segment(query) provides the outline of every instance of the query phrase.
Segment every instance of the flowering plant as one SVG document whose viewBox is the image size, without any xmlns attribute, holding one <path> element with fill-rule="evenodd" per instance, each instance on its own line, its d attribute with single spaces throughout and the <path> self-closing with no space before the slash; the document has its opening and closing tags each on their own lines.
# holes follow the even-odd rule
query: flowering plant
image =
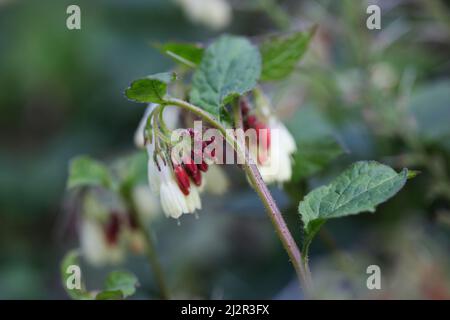
<svg viewBox="0 0 450 320">
<path fill-rule="evenodd" d="M 122 259 L 127 248 L 147 255 L 157 280 L 162 298 L 170 297 L 149 228 L 148 221 L 156 210 L 144 200 L 159 198 L 159 205 L 167 217 L 181 220 L 183 214 L 198 213 L 202 208 L 201 193 L 208 191 L 209 182 L 213 185 L 212 192 L 223 193 L 228 183 L 221 169 L 226 164 L 237 164 L 242 168 L 250 185 L 259 196 L 298 276 L 301 286 L 307 294 L 313 294 L 313 286 L 308 264 L 308 253 L 311 242 L 323 224 L 329 219 L 375 210 L 376 206 L 396 194 L 415 173 L 404 169 L 398 173 L 388 166 L 372 161 L 357 161 L 329 184 L 318 188 L 307 194 L 299 204 L 298 211 L 304 226 L 302 250 L 300 250 L 266 184 L 277 183 L 280 187 L 293 179 L 294 155 L 303 152 L 271 106 L 267 91 L 267 84 L 284 79 L 292 72 L 306 50 L 316 28 L 304 32 L 269 37 L 257 46 L 246 38 L 226 35 L 220 37 L 207 46 L 183 43 L 170 43 L 159 46 L 160 50 L 178 63 L 174 71 L 152 75 L 133 81 L 125 91 L 125 96 L 130 100 L 148 105 L 135 135 L 135 144 L 146 151 L 146 157 L 132 156 L 109 168 L 87 157 L 77 158 L 71 162 L 68 187 L 77 190 L 84 203 L 81 226 L 81 256 L 95 264 L 113 263 Z M 84 286 L 67 290 L 72 297 L 106 299 L 125 298 L 133 293 L 138 280 L 129 273 L 121 272 L 108 277 L 103 292 L 87 291 Z M 136 163 L 146 161 L 149 190 L 138 186 L 143 173 L 133 169 Z M 68 281 L 64 267 L 73 263 L 79 255 L 72 251 L 63 262 L 64 281 Z M 101 199 L 108 198 L 109 207 Z"/>
</svg>

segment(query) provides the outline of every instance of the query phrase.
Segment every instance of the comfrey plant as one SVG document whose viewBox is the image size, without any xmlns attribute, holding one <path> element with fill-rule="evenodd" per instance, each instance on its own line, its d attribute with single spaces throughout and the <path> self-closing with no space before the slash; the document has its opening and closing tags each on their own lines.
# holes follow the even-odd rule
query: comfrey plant
<svg viewBox="0 0 450 320">
<path fill-rule="evenodd" d="M 133 81 L 125 91 L 125 96 L 130 100 L 148 105 L 135 135 L 135 144 L 146 151 L 146 158 L 131 157 L 113 164 L 111 169 L 87 157 L 79 157 L 71 162 L 68 187 L 77 190 L 84 203 L 81 216 L 81 250 L 69 253 L 62 265 L 64 284 L 72 298 L 93 299 L 111 299 L 124 298 L 134 293 L 137 282 L 136 277 L 126 272 L 116 272 L 108 275 L 103 291 L 88 291 L 83 284 L 77 287 L 69 286 L 72 275 L 66 268 L 77 263 L 80 253 L 87 261 L 97 265 L 114 263 L 124 258 L 127 249 L 146 254 L 152 267 L 163 299 L 170 297 L 157 257 L 148 225 L 149 220 L 159 206 L 168 218 L 183 219 L 182 215 L 201 212 L 202 206 L 201 194 L 208 191 L 208 182 L 213 181 L 211 191 L 220 194 L 226 190 L 227 180 L 220 168 L 227 164 L 238 164 L 242 169 L 250 185 L 257 193 L 294 268 L 304 292 L 312 298 L 313 286 L 308 264 L 308 251 L 313 238 L 327 220 L 368 211 L 373 212 L 376 206 L 396 194 L 414 173 L 404 169 L 399 173 L 387 166 L 373 161 L 356 162 L 329 184 L 315 189 L 305 196 L 298 206 L 299 215 L 304 225 L 302 251 L 298 246 L 267 186 L 270 182 L 281 186 L 291 180 L 294 155 L 303 152 L 287 129 L 277 117 L 260 83 L 272 82 L 286 78 L 293 70 L 307 48 L 315 28 L 305 32 L 298 32 L 285 36 L 271 36 L 258 46 L 243 37 L 223 35 L 206 47 L 193 44 L 171 43 L 159 46 L 160 50 L 178 62 L 176 72 L 155 74 Z M 136 169 L 136 162 L 147 162 L 147 174 Z M 144 187 L 137 182 L 146 174 L 149 188 Z"/>
</svg>

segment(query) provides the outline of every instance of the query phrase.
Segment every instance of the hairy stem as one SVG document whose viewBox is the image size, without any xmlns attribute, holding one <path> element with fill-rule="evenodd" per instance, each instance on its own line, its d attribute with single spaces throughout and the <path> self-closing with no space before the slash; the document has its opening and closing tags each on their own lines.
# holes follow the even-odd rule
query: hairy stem
<svg viewBox="0 0 450 320">
<path fill-rule="evenodd" d="M 156 253 L 156 249 L 153 241 L 152 236 L 149 231 L 138 217 L 138 222 L 139 228 L 143 234 L 146 242 L 146 256 L 153 271 L 157 285 L 159 289 L 161 298 L 165 300 L 170 299 L 169 291 L 167 286 L 165 280 L 161 265 L 158 258 Z"/>
<path fill-rule="evenodd" d="M 301 253 L 287 226 L 285 221 L 275 201 L 263 180 L 259 171 L 255 163 L 251 159 L 247 149 L 241 142 L 236 139 L 234 135 L 227 131 L 223 125 L 215 117 L 196 106 L 182 100 L 174 98 L 170 98 L 166 100 L 166 104 L 175 105 L 191 112 L 200 117 L 212 126 L 220 131 L 226 140 L 236 151 L 238 156 L 245 160 L 244 169 L 262 202 L 266 209 L 285 250 L 286 250 L 294 267 L 300 282 L 306 293 L 311 289 L 311 279 L 303 263 Z M 236 116 L 241 123 L 240 111 L 239 108 L 235 108 Z"/>
</svg>

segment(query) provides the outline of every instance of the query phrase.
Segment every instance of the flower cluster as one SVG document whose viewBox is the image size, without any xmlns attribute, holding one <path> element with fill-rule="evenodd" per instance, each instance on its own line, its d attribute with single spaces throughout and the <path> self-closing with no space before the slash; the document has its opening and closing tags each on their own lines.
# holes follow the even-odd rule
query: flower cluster
<svg viewBox="0 0 450 320">
<path fill-rule="evenodd" d="M 206 141 L 201 140 L 206 136 L 203 129 L 199 129 L 194 125 L 195 130 L 191 128 L 177 130 L 185 138 L 181 141 L 172 141 L 172 131 L 168 128 L 162 115 L 166 106 L 151 104 L 147 109 L 135 135 L 135 141 L 138 146 L 145 146 L 148 156 L 148 181 L 153 193 L 159 195 L 162 209 L 166 216 L 178 219 L 183 214 L 193 213 L 202 208 L 200 194 L 205 188 L 205 176 L 213 162 L 225 164 L 218 159 L 225 155 L 223 152 L 226 147 L 225 141 L 219 136 L 212 136 Z M 250 143 L 257 148 L 248 147 L 252 154 L 266 183 L 276 182 L 281 183 L 290 180 L 292 173 L 292 155 L 296 149 L 295 141 L 286 128 L 272 113 L 267 104 L 261 103 L 267 101 L 261 94 L 254 101 L 255 108 L 246 100 L 242 99 L 240 105 L 242 113 L 244 134 L 251 131 L 255 138 Z M 223 187 L 217 187 L 212 193 L 223 192 Z M 214 185 L 226 185 L 226 182 L 222 184 L 219 180 L 213 182 Z M 221 177 L 224 175 L 215 170 L 215 177 Z M 183 152 L 179 153 L 177 142 L 181 144 Z"/>
<path fill-rule="evenodd" d="M 186 129 L 185 132 L 190 138 L 191 143 L 190 147 L 191 153 L 187 155 L 185 154 L 181 157 L 174 157 L 171 151 L 171 144 L 160 138 L 158 130 L 153 127 L 146 126 L 151 122 L 150 116 L 152 111 L 160 106 L 151 105 L 146 112 L 143 119 L 140 124 L 135 137 L 135 141 L 144 142 L 148 156 L 148 179 L 150 187 L 155 194 L 159 194 L 161 206 L 166 216 L 178 219 L 182 214 L 193 213 L 197 210 L 201 209 L 202 206 L 199 194 L 203 191 L 205 184 L 202 174 L 206 173 L 209 168 L 204 150 L 212 141 L 206 142 L 201 142 L 201 149 L 196 155 L 196 150 L 194 146 L 195 133 L 193 129 Z M 195 161 L 199 155 L 201 161 Z M 209 154 L 209 161 L 214 155 Z"/>
</svg>

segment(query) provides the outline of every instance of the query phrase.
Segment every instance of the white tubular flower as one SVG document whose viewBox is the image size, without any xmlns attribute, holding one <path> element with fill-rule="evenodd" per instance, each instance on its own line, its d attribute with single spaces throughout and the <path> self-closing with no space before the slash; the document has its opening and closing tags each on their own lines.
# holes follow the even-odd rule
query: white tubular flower
<svg viewBox="0 0 450 320">
<path fill-rule="evenodd" d="M 159 193 L 161 205 L 163 211 L 167 217 L 171 217 L 177 219 L 183 214 L 193 213 L 197 210 L 200 210 L 202 206 L 198 187 L 193 183 L 191 183 L 187 174 L 183 168 L 180 165 L 175 173 L 171 167 L 171 164 L 160 161 L 158 162 L 160 171 L 157 165 L 153 162 L 153 157 L 149 157 L 149 179 L 154 179 L 149 183 L 152 183 Z"/>
<path fill-rule="evenodd" d="M 273 117 L 271 117 L 268 124 L 271 135 L 271 144 L 269 154 L 269 158 L 263 163 L 258 165 L 259 168 L 264 181 L 269 184 L 276 182 L 280 184 L 289 181 L 292 175 L 292 156 L 296 149 L 296 144 L 294 139 L 285 126 L 280 121 Z"/>
<path fill-rule="evenodd" d="M 146 140 L 146 147 L 148 155 L 148 181 L 151 191 L 155 194 L 159 194 L 161 207 L 167 217 L 171 217 L 177 219 L 183 214 L 192 213 L 202 208 L 199 194 L 202 183 L 202 172 L 208 171 L 208 165 L 203 162 L 197 165 L 190 161 L 184 161 L 179 163 L 169 155 L 169 149 L 157 134 L 153 133 L 151 142 Z M 178 110 L 168 106 L 165 110 L 164 118 L 168 117 L 175 120 L 166 122 L 166 126 L 175 126 L 178 119 Z M 161 116 L 159 114 L 154 116 Z M 154 129 L 157 133 L 157 129 Z"/>
<path fill-rule="evenodd" d="M 295 140 L 289 131 L 283 123 L 276 119 L 277 118 L 272 117 L 269 121 L 269 126 L 272 132 L 272 130 L 278 131 L 279 137 L 278 136 L 279 141 L 283 144 L 283 148 L 285 149 L 287 153 L 292 154 L 297 150 L 297 148 Z"/>
<path fill-rule="evenodd" d="M 154 161 L 153 156 L 153 150 L 150 144 L 147 147 L 149 157 L 148 162 L 148 177 L 150 188 L 154 194 L 159 194 L 161 206 L 166 216 L 177 219 L 184 213 L 188 213 L 188 208 L 184 194 L 181 192 L 174 179 L 170 168 L 162 161 L 158 161 L 159 169 Z"/>
<path fill-rule="evenodd" d="M 176 0 L 182 7 L 189 19 L 196 23 L 202 24 L 216 30 L 222 29 L 230 23 L 232 15 L 231 5 L 225 0 Z"/>
<path fill-rule="evenodd" d="M 108 243 L 104 233 L 103 227 L 101 223 L 92 219 L 83 218 L 81 221 L 80 230 L 80 240 L 81 250 L 87 262 L 95 266 L 113 265 L 118 264 L 124 260 L 124 252 L 122 247 L 118 245 L 113 246 Z"/>
<path fill-rule="evenodd" d="M 161 174 L 160 197 L 161 205 L 163 210 L 167 217 L 171 217 L 177 219 L 184 213 L 188 213 L 191 212 L 188 207 L 185 195 L 182 192 L 178 186 L 174 178 L 170 168 L 165 165 L 161 165 Z"/>
<path fill-rule="evenodd" d="M 192 213 L 196 210 L 200 210 L 201 208 L 202 207 L 198 188 L 195 186 L 191 186 L 190 190 L 189 195 L 186 196 L 186 202 L 188 209 L 189 212 Z"/>
</svg>

